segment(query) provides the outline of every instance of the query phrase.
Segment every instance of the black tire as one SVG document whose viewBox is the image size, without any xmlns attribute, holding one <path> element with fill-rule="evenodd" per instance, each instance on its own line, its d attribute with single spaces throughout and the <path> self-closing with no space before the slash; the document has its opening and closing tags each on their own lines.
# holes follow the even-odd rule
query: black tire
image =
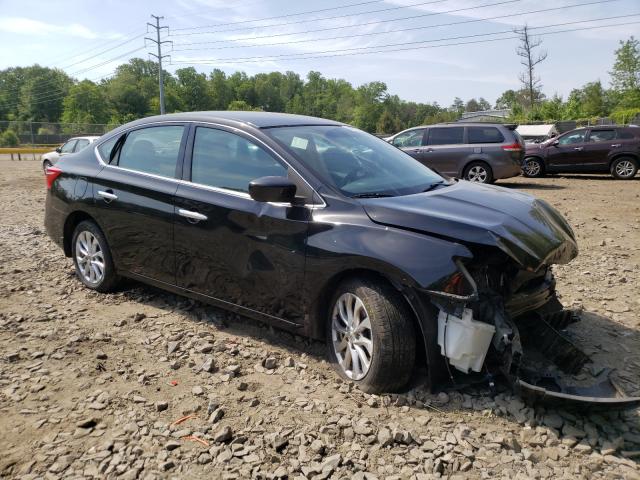
<svg viewBox="0 0 640 480">
<path fill-rule="evenodd" d="M 628 180 L 633 178 L 636 174 L 638 170 L 638 165 L 637 161 L 633 158 L 624 156 L 625 157 L 618 157 L 612 162 L 610 171 L 612 176 L 617 179 L 622 180 Z"/>
<path fill-rule="evenodd" d="M 105 293 L 113 291 L 116 287 L 119 281 L 114 265 L 108 244 L 104 235 L 98 226 L 92 221 L 86 220 L 79 223 L 76 227 L 73 234 L 71 246 L 76 275 L 85 286 L 96 291 Z M 79 256 L 77 250 L 78 239 L 83 232 L 88 232 L 97 242 L 101 256 L 95 258 L 101 258 L 103 266 L 102 274 L 100 278 L 93 282 L 85 276 L 79 264 Z"/>
<path fill-rule="evenodd" d="M 415 364 L 416 348 L 416 334 L 412 314 L 400 294 L 388 284 L 371 279 L 354 279 L 342 282 L 332 299 L 327 321 L 327 351 L 329 360 L 342 378 L 352 382 L 365 392 L 374 393 L 393 392 L 405 387 L 409 381 Z M 362 301 L 371 325 L 370 340 L 373 346 L 368 370 L 362 378 L 355 379 L 345 371 L 334 343 L 334 312 L 337 301 L 347 294 L 353 294 Z"/>
<path fill-rule="evenodd" d="M 43 163 L 43 171 L 47 172 L 46 171 L 47 169 L 48 168 L 54 165 L 48 160 L 44 160 Z"/>
<path fill-rule="evenodd" d="M 536 157 L 526 157 L 523 163 L 523 176 L 530 178 L 537 178 L 545 176 L 545 171 L 544 164 L 542 160 Z"/>
<path fill-rule="evenodd" d="M 468 164 L 465 168 L 463 174 L 463 179 L 472 182 L 479 183 L 490 184 L 494 182 L 494 178 L 492 170 L 490 166 L 486 162 L 480 161 L 475 161 Z"/>
</svg>

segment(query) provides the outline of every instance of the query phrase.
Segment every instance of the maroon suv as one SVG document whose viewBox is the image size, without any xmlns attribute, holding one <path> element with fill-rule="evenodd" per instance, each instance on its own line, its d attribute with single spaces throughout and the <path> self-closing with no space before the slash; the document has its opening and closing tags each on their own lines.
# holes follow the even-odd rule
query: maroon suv
<svg viewBox="0 0 640 480">
<path fill-rule="evenodd" d="M 616 179 L 630 179 L 635 176 L 640 164 L 640 128 L 631 126 L 600 126 L 575 129 L 540 144 L 527 144 L 523 168 L 524 175 L 528 177 L 540 177 L 547 173 L 610 173 Z"/>
</svg>

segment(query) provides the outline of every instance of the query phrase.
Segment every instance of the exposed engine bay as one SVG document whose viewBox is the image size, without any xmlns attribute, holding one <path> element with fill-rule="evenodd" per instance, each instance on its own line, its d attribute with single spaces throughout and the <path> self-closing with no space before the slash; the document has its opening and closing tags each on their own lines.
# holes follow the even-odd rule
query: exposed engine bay
<svg viewBox="0 0 640 480">
<path fill-rule="evenodd" d="M 498 375 L 504 377 L 515 391 L 531 402 L 559 403 L 598 406 L 633 406 L 640 403 L 640 397 L 629 397 L 613 382 L 609 368 L 584 368 L 593 361 L 573 341 L 566 327 L 580 321 L 580 312 L 565 309 L 556 297 L 554 277 L 549 266 L 543 266 L 536 270 L 523 268 L 501 252 L 483 252 L 482 260 L 464 265 L 458 261 L 460 275 L 452 277 L 439 292 L 432 291 L 432 301 L 438 309 L 438 344 L 451 380 L 460 372 L 491 379 Z"/>
</svg>

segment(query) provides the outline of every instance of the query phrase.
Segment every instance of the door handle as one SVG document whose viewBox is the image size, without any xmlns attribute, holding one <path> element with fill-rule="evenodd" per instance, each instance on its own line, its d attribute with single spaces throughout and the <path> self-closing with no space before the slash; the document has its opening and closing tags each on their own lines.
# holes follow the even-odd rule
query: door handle
<svg viewBox="0 0 640 480">
<path fill-rule="evenodd" d="M 621 146 L 621 144 L 612 144 L 611 146 L 612 148 L 616 148 Z"/>
<path fill-rule="evenodd" d="M 98 191 L 98 195 L 102 197 L 105 201 L 110 202 L 116 200 L 117 200 L 118 197 L 111 191 Z"/>
<path fill-rule="evenodd" d="M 582 151 L 583 149 L 583 147 L 574 147 L 574 150 L 577 151 Z"/>
<path fill-rule="evenodd" d="M 209 218 L 207 216 L 200 213 L 183 209 L 179 209 L 178 212 L 179 215 L 186 218 L 190 220 L 195 220 L 196 222 L 203 221 L 207 220 Z"/>
</svg>

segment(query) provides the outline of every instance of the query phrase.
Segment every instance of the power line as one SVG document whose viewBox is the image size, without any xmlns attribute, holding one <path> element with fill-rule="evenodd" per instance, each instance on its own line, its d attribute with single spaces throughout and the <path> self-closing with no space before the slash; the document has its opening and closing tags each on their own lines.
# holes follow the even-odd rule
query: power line
<svg viewBox="0 0 640 480">
<path fill-rule="evenodd" d="M 211 28 L 221 26 L 225 26 L 250 23 L 275 19 L 286 18 L 303 15 L 343 9 L 370 4 L 383 2 L 386 0 L 370 0 L 368 1 L 360 2 L 351 4 L 347 4 L 338 6 L 319 9 L 290 14 L 262 18 L 258 19 L 248 20 L 201 26 L 176 28 L 173 29 L 174 31 L 189 30 L 205 28 Z M 446 0 L 439 0 L 444 1 Z"/>
<path fill-rule="evenodd" d="M 432 0 L 415 4 L 390 7 L 383 9 L 362 12 L 349 14 L 338 15 L 327 17 L 300 20 L 268 25 L 262 25 L 229 29 L 200 32 L 195 32 L 171 34 L 169 36 L 187 36 L 230 32 L 234 31 L 253 30 L 257 28 L 272 28 L 297 24 L 339 19 L 344 18 L 388 11 L 392 11 L 445 2 L 449 0 Z M 427 14 L 415 15 L 407 18 L 419 18 L 427 16 L 473 9 L 491 5 L 476 6 L 441 12 L 435 12 Z M 506 3 L 510 3 L 523 0 L 512 0 L 509 2 L 502 2 L 499 4 Z M 192 28 L 207 28 L 206 27 L 194 27 Z"/>
<path fill-rule="evenodd" d="M 437 42 L 451 39 L 514 33 L 510 30 L 504 31 L 465 36 L 437 39 L 415 42 L 406 42 L 402 43 L 345 49 L 284 55 L 219 59 L 175 61 L 171 64 L 208 65 L 215 65 L 231 63 L 253 63 L 266 61 L 297 60 L 337 57 L 369 54 L 393 52 L 461 45 L 478 44 L 520 38 L 516 36 L 505 37 L 494 39 L 478 40 L 467 42 L 461 42 L 438 45 L 417 46 L 401 48 L 386 48 L 391 47 Z M 586 27 L 549 32 L 538 33 L 539 36 L 578 31 L 592 30 L 602 28 L 639 24 L 639 21 L 614 24 Z M 537 29 L 570 24 L 591 22 L 599 20 L 597 19 L 536 27 L 531 27 Z M 354 50 L 375 49 L 385 48 L 386 50 L 360 51 L 352 51 Z M 623 17 L 637 16 L 640 14 L 630 14 Z"/>
<path fill-rule="evenodd" d="M 91 56 L 67 65 L 61 67 L 59 68 L 65 69 L 85 62 L 94 58 L 99 55 L 112 51 L 122 46 L 132 42 L 140 38 L 144 37 L 145 33 L 141 33 L 134 36 L 114 46 L 96 53 L 94 52 Z"/>
<path fill-rule="evenodd" d="M 618 0 L 596 0 L 598 1 L 587 3 L 581 3 L 551 8 L 541 9 L 489 17 L 430 25 L 404 28 L 379 32 L 356 33 L 348 35 L 343 35 L 331 37 L 318 38 L 269 43 L 246 45 L 234 45 L 211 48 L 185 48 L 173 49 L 172 52 L 231 49 L 275 46 L 282 45 L 305 43 L 330 40 L 347 39 L 358 37 L 381 35 L 449 26 L 481 22 L 530 14 L 540 13 L 577 7 L 613 2 Z M 173 45 L 179 46 L 224 43 L 235 41 L 241 41 L 246 39 L 238 40 L 227 40 L 208 42 L 181 43 Z M 294 32 L 289 35 L 305 34 L 309 32 Z"/>
</svg>

